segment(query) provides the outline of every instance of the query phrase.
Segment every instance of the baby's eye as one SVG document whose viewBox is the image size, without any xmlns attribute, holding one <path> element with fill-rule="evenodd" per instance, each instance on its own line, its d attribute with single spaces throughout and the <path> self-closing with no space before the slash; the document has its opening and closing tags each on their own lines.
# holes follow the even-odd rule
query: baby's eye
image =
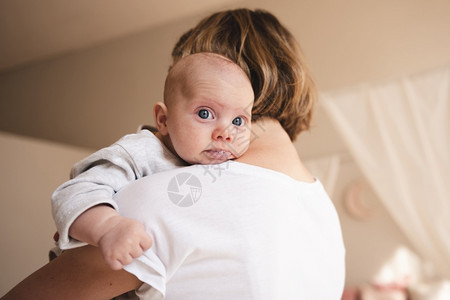
<svg viewBox="0 0 450 300">
<path fill-rule="evenodd" d="M 244 123 L 244 121 L 242 117 L 235 117 L 237 118 L 233 119 L 232 124 L 236 126 L 242 126 Z"/>
<path fill-rule="evenodd" d="M 205 119 L 212 119 L 212 115 L 211 112 L 205 109 L 202 109 L 197 112 L 199 113 L 197 113 L 200 118 Z"/>
</svg>

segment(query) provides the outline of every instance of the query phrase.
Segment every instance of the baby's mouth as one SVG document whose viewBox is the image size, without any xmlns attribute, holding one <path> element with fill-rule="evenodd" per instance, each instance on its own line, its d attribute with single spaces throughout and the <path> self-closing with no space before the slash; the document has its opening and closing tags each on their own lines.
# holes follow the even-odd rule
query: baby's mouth
<svg viewBox="0 0 450 300">
<path fill-rule="evenodd" d="M 233 154 L 228 150 L 218 149 L 211 149 L 207 150 L 204 150 L 203 153 L 209 158 L 215 161 L 216 163 L 223 162 L 225 161 L 233 158 Z"/>
</svg>

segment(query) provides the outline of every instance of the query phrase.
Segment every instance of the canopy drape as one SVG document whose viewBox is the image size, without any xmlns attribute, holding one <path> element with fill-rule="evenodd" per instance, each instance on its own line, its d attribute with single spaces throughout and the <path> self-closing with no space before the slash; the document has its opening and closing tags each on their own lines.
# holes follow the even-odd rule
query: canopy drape
<svg viewBox="0 0 450 300">
<path fill-rule="evenodd" d="M 321 104 L 341 135 L 354 159 L 378 196 L 395 221 L 421 256 L 432 263 L 441 276 L 450 279 L 450 109 L 450 65 L 392 81 L 378 84 L 367 84 L 333 93 L 324 93 L 321 98 Z"/>
</svg>

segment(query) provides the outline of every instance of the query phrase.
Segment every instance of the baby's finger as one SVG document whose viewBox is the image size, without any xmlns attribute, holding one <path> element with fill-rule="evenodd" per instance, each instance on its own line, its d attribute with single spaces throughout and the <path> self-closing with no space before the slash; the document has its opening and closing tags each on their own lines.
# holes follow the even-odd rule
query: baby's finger
<svg viewBox="0 0 450 300">
<path fill-rule="evenodd" d="M 140 246 L 143 251 L 148 250 L 152 245 L 152 241 L 151 237 L 147 235 L 146 237 L 145 235 L 145 237 L 141 239 Z"/>
<path fill-rule="evenodd" d="M 131 254 L 127 255 L 124 256 L 124 257 L 120 259 L 120 261 L 123 267 L 124 266 L 130 264 L 133 260 L 133 256 L 132 258 Z"/>
<path fill-rule="evenodd" d="M 136 258 L 142 255 L 143 251 L 141 248 L 137 247 L 138 248 L 135 248 L 129 252 L 129 255 L 131 258 L 132 259 Z"/>
<path fill-rule="evenodd" d="M 109 266 L 112 270 L 118 270 L 122 269 L 123 265 L 119 260 L 114 260 L 110 261 L 106 261 Z"/>
</svg>

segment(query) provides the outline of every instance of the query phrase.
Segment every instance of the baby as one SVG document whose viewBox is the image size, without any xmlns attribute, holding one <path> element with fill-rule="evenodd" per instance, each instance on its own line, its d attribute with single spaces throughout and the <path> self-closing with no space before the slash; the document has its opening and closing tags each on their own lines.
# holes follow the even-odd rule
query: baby
<svg viewBox="0 0 450 300">
<path fill-rule="evenodd" d="M 152 240 L 140 222 L 120 216 L 117 211 L 117 205 L 113 199 L 113 195 L 129 182 L 151 174 L 179 167 L 188 164 L 215 164 L 239 157 L 247 150 L 251 137 L 251 113 L 254 97 L 253 89 L 248 77 L 240 67 L 225 57 L 210 53 L 197 53 L 182 58 L 169 70 L 164 89 L 164 103 L 158 102 L 154 108 L 154 118 L 158 132 L 154 134 L 147 130 L 143 130 L 136 134 L 127 135 L 111 146 L 100 150 L 74 165 L 71 172 L 71 179 L 57 188 L 52 197 L 52 208 L 55 221 L 59 234 L 59 248 L 68 249 L 87 243 L 99 247 L 107 264 L 113 269 L 119 269 L 140 255 L 151 246 Z"/>
</svg>

